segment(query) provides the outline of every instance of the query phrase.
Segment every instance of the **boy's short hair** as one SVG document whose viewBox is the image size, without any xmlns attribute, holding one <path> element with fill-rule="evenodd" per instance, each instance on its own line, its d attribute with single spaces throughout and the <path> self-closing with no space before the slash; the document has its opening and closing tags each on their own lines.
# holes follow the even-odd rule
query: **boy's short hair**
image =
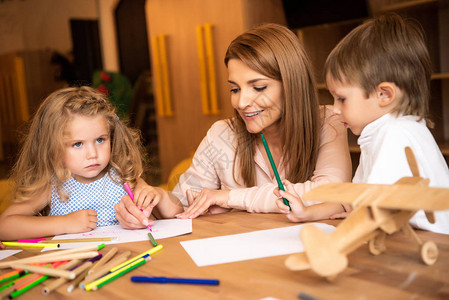
<svg viewBox="0 0 449 300">
<path fill-rule="evenodd" d="M 408 19 L 404 19 L 396 14 L 390 13 L 371 19 L 354 29 L 338 43 L 327 58 L 325 65 L 325 75 L 339 82 L 358 85 L 363 89 L 367 98 L 381 82 L 393 82 L 400 88 L 404 95 L 392 112 L 418 116 L 422 118 L 427 118 L 430 90 L 431 60 L 425 42 L 425 37 L 422 28 L 418 22 Z"/>
</svg>

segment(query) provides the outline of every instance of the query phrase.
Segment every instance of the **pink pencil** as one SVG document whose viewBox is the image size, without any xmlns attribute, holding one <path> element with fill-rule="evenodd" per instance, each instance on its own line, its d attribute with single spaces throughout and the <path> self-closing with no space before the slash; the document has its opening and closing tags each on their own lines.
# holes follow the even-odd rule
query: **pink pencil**
<svg viewBox="0 0 449 300">
<path fill-rule="evenodd" d="M 16 242 L 27 243 L 37 243 L 41 241 L 45 241 L 47 239 L 43 238 L 38 238 L 34 239 L 25 239 L 19 240 Z"/>
<path fill-rule="evenodd" d="M 134 200 L 134 196 L 132 191 L 131 188 L 130 188 L 128 183 L 124 183 L 124 187 L 131 199 L 132 200 Z M 148 223 L 147 227 L 152 233 L 152 229 L 150 223 L 149 225 Z M 142 209 L 141 210 L 142 212 Z"/>
</svg>

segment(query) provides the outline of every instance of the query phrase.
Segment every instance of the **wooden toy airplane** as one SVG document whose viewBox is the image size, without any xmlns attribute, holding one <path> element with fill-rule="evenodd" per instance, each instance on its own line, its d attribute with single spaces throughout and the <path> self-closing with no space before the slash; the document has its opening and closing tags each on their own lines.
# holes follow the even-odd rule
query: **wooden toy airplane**
<svg viewBox="0 0 449 300">
<path fill-rule="evenodd" d="M 309 200 L 344 203 L 349 203 L 355 208 L 347 218 L 340 223 L 332 234 L 327 234 L 311 224 L 305 225 L 299 234 L 305 248 L 305 252 L 289 256 L 284 263 L 290 270 L 303 270 L 310 269 L 331 281 L 348 266 L 347 255 L 368 241 L 370 254 L 377 255 L 386 250 L 384 241 L 387 234 L 392 234 L 400 230 L 404 231 L 416 242 L 421 246 L 421 258 L 428 266 L 436 262 L 438 255 L 437 245 L 431 241 L 422 242 L 409 224 L 409 220 L 418 210 L 423 209 L 429 222 L 435 223 L 433 211 L 449 209 L 449 188 L 428 188 L 429 180 L 419 176 L 419 170 L 412 150 L 408 146 L 405 150 L 407 158 L 413 177 L 406 177 L 402 178 L 392 185 L 363 184 L 347 183 L 333 183 L 320 186 L 303 195 L 303 200 Z"/>
</svg>

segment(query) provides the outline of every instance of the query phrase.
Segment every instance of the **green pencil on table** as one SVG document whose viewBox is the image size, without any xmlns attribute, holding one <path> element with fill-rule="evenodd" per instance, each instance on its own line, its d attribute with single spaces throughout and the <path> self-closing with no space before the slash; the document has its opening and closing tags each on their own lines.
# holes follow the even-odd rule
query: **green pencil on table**
<svg viewBox="0 0 449 300">
<path fill-rule="evenodd" d="M 149 237 L 152 244 L 152 245 L 156 247 L 157 245 L 157 243 L 154 238 L 152 234 L 150 233 L 152 232 L 148 232 L 148 237 Z"/>
<path fill-rule="evenodd" d="M 275 176 L 278 186 L 280 190 L 285 191 L 285 189 L 283 185 L 279 175 L 269 148 L 264 136 L 262 132 L 261 135 L 261 136 L 264 147 L 268 157 Z M 289 207 L 291 210 L 291 208 L 287 199 L 283 198 L 283 203 Z"/>
</svg>

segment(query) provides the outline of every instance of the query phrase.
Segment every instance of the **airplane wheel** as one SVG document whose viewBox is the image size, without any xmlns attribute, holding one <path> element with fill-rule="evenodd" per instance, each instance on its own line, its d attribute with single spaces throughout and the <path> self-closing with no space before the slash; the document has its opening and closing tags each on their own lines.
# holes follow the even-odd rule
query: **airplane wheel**
<svg viewBox="0 0 449 300">
<path fill-rule="evenodd" d="M 377 235 L 369 241 L 369 250 L 372 255 L 378 255 L 385 251 L 386 250 L 385 241 L 385 233 L 383 232 Z"/>
<path fill-rule="evenodd" d="M 424 263 L 428 265 L 431 265 L 435 263 L 438 257 L 438 249 L 435 243 L 431 241 L 425 241 L 421 247 L 421 257 Z"/>
</svg>

